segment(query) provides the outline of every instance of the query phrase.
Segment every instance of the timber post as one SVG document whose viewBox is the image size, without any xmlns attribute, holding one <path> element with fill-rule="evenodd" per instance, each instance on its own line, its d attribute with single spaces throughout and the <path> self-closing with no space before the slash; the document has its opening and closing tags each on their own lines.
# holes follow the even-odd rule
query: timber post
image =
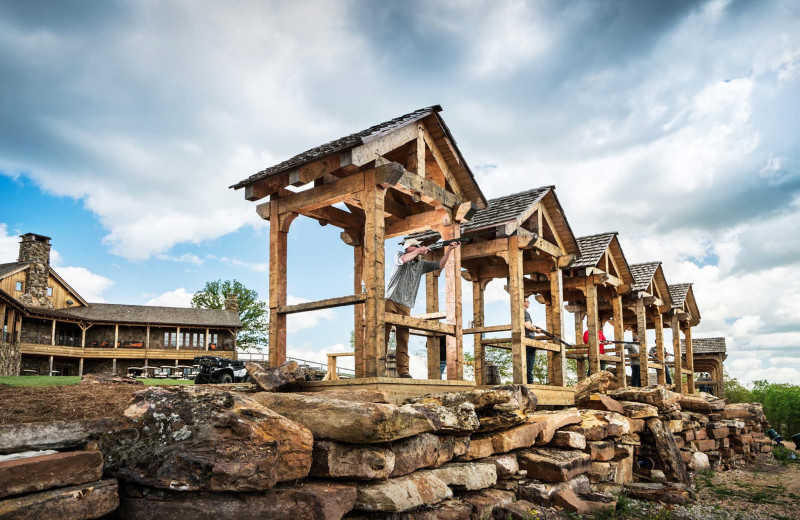
<svg viewBox="0 0 800 520">
<path fill-rule="evenodd" d="M 583 340 L 583 319 L 584 313 L 577 309 L 574 314 L 575 346 L 580 346 L 584 345 Z M 577 379 L 581 381 L 586 378 L 586 359 L 582 357 L 576 359 Z"/>
<path fill-rule="evenodd" d="M 461 252 L 460 247 L 452 250 L 449 258 L 445 266 L 445 273 L 446 289 L 445 293 L 446 305 L 446 322 L 455 325 L 455 335 L 446 335 L 446 352 L 447 380 L 463 380 L 463 354 L 462 331 L 463 327 L 462 310 L 461 259 Z M 456 222 L 444 230 L 443 238 L 450 239 L 460 238 L 460 223 Z"/>
<path fill-rule="evenodd" d="M 270 311 L 269 320 L 269 363 L 272 368 L 282 365 L 286 359 L 286 315 L 278 312 L 280 306 L 286 306 L 287 288 L 287 257 L 288 231 L 281 230 L 280 195 L 276 193 L 271 196 L 270 207 L 270 227 L 269 234 L 270 238 L 269 253 L 270 257 L 269 268 L 269 307 Z"/>
<path fill-rule="evenodd" d="M 480 279 L 472 281 L 473 295 L 473 328 L 484 327 L 485 305 L 485 289 L 487 282 Z M 485 353 L 482 342 L 482 333 L 473 333 L 474 377 L 476 385 L 486 385 L 486 376 Z"/>
<path fill-rule="evenodd" d="M 600 371 L 598 334 L 599 320 L 598 315 L 597 288 L 592 277 L 586 277 L 585 291 L 587 306 L 588 353 L 589 373 L 594 374 Z"/>
<path fill-rule="evenodd" d="M 649 386 L 649 365 L 647 351 L 647 335 L 645 306 L 642 298 L 636 299 L 636 308 L 637 330 L 640 345 L 639 352 L 641 387 Z"/>
<path fill-rule="evenodd" d="M 364 377 L 365 371 L 364 346 L 365 334 L 364 327 L 365 325 L 364 306 L 354 306 L 354 328 L 353 332 L 354 362 L 355 374 L 358 379 Z M 357 237 L 354 237 L 353 249 L 354 265 L 354 294 L 361 294 L 366 292 L 366 282 L 364 278 L 364 241 L 363 232 L 359 232 Z"/>
<path fill-rule="evenodd" d="M 622 304 L 622 297 L 618 294 L 614 294 L 611 298 L 614 332 L 614 341 L 624 341 L 624 324 Z M 624 344 L 617 344 L 617 356 L 621 359 L 617 366 L 617 384 L 619 388 L 624 388 L 627 386 L 626 365 L 626 354 Z"/>
<path fill-rule="evenodd" d="M 673 311 L 671 319 L 672 342 L 673 346 L 674 362 L 674 377 L 673 381 L 677 392 L 684 393 L 683 378 L 683 365 L 681 357 L 680 340 L 680 327 L 677 314 Z"/>
<path fill-rule="evenodd" d="M 522 252 L 518 246 L 519 235 L 514 235 L 508 238 L 508 283 L 510 298 L 512 364 L 513 384 L 527 384 L 526 377 L 526 350 L 523 344 L 524 316 L 523 259 Z"/>
<path fill-rule="evenodd" d="M 365 215 L 364 258 L 364 276 L 367 294 L 365 304 L 365 338 L 364 343 L 365 377 L 381 377 L 385 375 L 386 352 L 385 333 L 385 286 L 384 257 L 385 240 L 384 205 L 386 189 L 377 185 L 375 168 L 364 172 L 364 186 L 363 207 Z"/>
<path fill-rule="evenodd" d="M 687 393 L 692 394 L 696 393 L 696 389 L 694 383 L 694 360 L 692 340 L 692 328 L 690 323 L 686 320 L 684 329 L 685 339 L 685 349 L 687 368 L 689 372 L 687 379 Z"/>
<path fill-rule="evenodd" d="M 440 366 L 441 359 L 440 356 L 440 346 L 441 336 L 429 336 L 426 338 L 427 356 L 427 367 L 428 379 L 441 379 L 442 376 Z M 426 273 L 425 277 L 426 303 L 426 313 L 435 313 L 439 312 L 438 283 L 438 276 L 434 273 Z"/>
<path fill-rule="evenodd" d="M 564 335 L 563 308 L 563 282 L 562 271 L 556 263 L 548 275 L 550 284 L 550 297 L 549 314 L 550 320 L 549 331 L 558 338 L 563 339 Z M 555 345 L 560 349 L 557 351 L 547 351 L 551 353 L 548 366 L 551 367 L 552 378 L 548 380 L 548 384 L 559 386 L 566 386 L 566 346 L 559 342 Z"/>
<path fill-rule="evenodd" d="M 665 354 L 663 336 L 663 317 L 660 313 L 657 308 L 653 307 L 653 314 L 655 333 L 656 355 L 657 360 L 662 364 L 660 368 L 657 364 L 655 367 L 657 372 L 657 381 L 659 385 L 666 385 L 666 372 L 667 368 Z M 648 377 L 648 385 L 649 383 L 649 375 Z"/>
</svg>

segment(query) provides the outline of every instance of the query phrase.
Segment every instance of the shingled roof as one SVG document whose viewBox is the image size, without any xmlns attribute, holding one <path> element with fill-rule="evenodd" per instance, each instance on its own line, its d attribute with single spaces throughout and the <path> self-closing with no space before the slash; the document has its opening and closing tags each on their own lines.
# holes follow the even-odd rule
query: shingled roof
<svg viewBox="0 0 800 520">
<path fill-rule="evenodd" d="M 576 238 L 580 251 L 580 258 L 576 259 L 570 266 L 570 268 L 576 268 L 595 267 L 600 260 L 603 254 L 608 247 L 617 232 L 611 232 Z"/>
<path fill-rule="evenodd" d="M 3 278 L 7 276 L 25 268 L 29 265 L 29 262 L 14 262 L 10 263 L 0 264 L 0 278 Z"/>
<path fill-rule="evenodd" d="M 660 262 L 650 262 L 646 263 L 629 265 L 634 278 L 634 283 L 631 289 L 634 291 L 642 291 L 646 290 L 657 270 L 660 265 Z"/>
<path fill-rule="evenodd" d="M 93 303 L 86 307 L 75 307 L 66 309 L 50 310 L 26 307 L 27 312 L 34 315 L 44 315 L 49 317 L 101 323 L 126 323 L 144 325 L 148 324 L 153 325 L 235 328 L 241 328 L 242 324 L 237 313 L 224 310 L 130 305 L 99 303 Z"/>
<path fill-rule="evenodd" d="M 673 308 L 682 308 L 685 302 L 688 292 L 692 285 L 691 283 L 686 283 L 684 284 L 675 284 L 669 285 L 669 290 L 673 303 Z"/>
<path fill-rule="evenodd" d="M 693 354 L 703 354 L 726 353 L 726 341 L 724 337 L 718 337 L 714 338 L 692 338 Z M 681 339 L 681 352 L 685 352 L 685 340 Z"/>
</svg>

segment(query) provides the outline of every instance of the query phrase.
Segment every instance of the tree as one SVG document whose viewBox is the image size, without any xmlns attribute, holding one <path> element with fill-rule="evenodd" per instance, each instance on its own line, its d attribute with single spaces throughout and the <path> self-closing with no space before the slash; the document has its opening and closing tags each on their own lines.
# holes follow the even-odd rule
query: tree
<svg viewBox="0 0 800 520">
<path fill-rule="evenodd" d="M 204 288 L 194 294 L 191 301 L 192 308 L 223 309 L 227 294 L 236 294 L 238 302 L 238 314 L 243 326 L 239 333 L 237 342 L 242 349 L 254 348 L 268 345 L 269 327 L 268 311 L 266 302 L 259 300 L 257 291 L 246 288 L 243 284 L 235 280 L 221 280 L 206 282 Z"/>
</svg>

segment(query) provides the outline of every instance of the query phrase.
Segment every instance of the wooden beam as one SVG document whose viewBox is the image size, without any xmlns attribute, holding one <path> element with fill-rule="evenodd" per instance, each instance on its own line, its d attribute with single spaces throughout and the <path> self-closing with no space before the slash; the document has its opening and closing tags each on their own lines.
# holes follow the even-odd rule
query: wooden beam
<svg viewBox="0 0 800 520">
<path fill-rule="evenodd" d="M 682 373 L 683 365 L 681 357 L 680 344 L 680 328 L 677 315 L 673 315 L 671 321 L 671 331 L 672 337 L 675 372 L 674 383 L 677 392 L 682 393 L 684 392 L 683 385 L 683 380 Z"/>
<path fill-rule="evenodd" d="M 313 219 L 330 224 L 343 229 L 359 229 L 363 227 L 364 223 L 362 219 L 351 213 L 332 206 L 322 207 L 311 210 L 304 210 L 299 212 L 300 214 Z"/>
<path fill-rule="evenodd" d="M 412 215 L 399 222 L 392 224 L 386 226 L 386 239 L 427 230 L 441 226 L 445 224 L 449 224 L 449 216 L 446 210 L 440 209 Z"/>
<path fill-rule="evenodd" d="M 249 201 L 256 201 L 276 193 L 279 189 L 288 185 L 288 172 L 284 172 L 276 175 L 269 176 L 244 187 L 245 199 Z"/>
<path fill-rule="evenodd" d="M 665 385 L 666 381 L 665 369 L 663 364 L 665 361 L 665 354 L 663 336 L 663 318 L 661 314 L 657 312 L 654 312 L 653 317 L 654 321 L 656 348 L 656 358 L 662 365 L 660 368 L 656 366 L 658 384 Z"/>
<path fill-rule="evenodd" d="M 461 255 L 462 261 L 465 260 L 475 259 L 495 256 L 499 253 L 508 251 L 509 245 L 508 238 L 504 237 L 482 242 L 477 242 L 469 243 L 461 247 Z"/>
<path fill-rule="evenodd" d="M 311 163 L 303 165 L 293 170 L 289 171 L 288 180 L 289 184 L 296 186 L 302 186 L 317 179 L 323 178 L 326 174 L 330 174 L 341 167 L 341 161 L 338 153 L 325 156 Z"/>
<path fill-rule="evenodd" d="M 283 364 L 286 360 L 286 315 L 277 312 L 278 308 L 286 305 L 287 289 L 287 257 L 288 231 L 281 230 L 279 209 L 283 198 L 275 193 L 270 208 L 270 239 L 269 248 L 270 260 L 269 283 L 270 331 L 269 358 L 270 366 L 277 367 Z"/>
<path fill-rule="evenodd" d="M 624 341 L 624 322 L 621 296 L 616 295 L 611 298 L 613 313 L 614 337 L 614 341 Z M 626 364 L 625 362 L 626 352 L 622 344 L 618 350 L 620 361 L 617 365 L 617 384 L 618 388 L 625 388 L 627 385 L 627 379 L 625 369 Z"/>
<path fill-rule="evenodd" d="M 303 191 L 294 193 L 288 192 L 277 199 L 279 214 L 306 211 L 332 205 L 363 191 L 365 184 L 364 172 L 360 172 L 332 183 L 319 186 Z"/>
<path fill-rule="evenodd" d="M 441 379 L 440 362 L 440 338 L 435 336 L 426 338 L 427 354 L 427 363 L 428 379 Z M 426 308 L 427 314 L 439 314 L 438 278 L 437 273 L 426 273 L 425 277 L 426 283 Z M 420 316 L 416 316 L 417 319 L 427 319 Z M 446 313 L 441 317 L 446 317 Z"/>
<path fill-rule="evenodd" d="M 591 277 L 587 277 L 585 283 L 585 288 L 587 311 L 588 347 L 589 373 L 594 374 L 600 371 L 599 355 L 598 330 L 599 329 L 597 303 L 597 287 L 594 283 Z"/>
<path fill-rule="evenodd" d="M 546 240 L 541 237 L 537 237 L 533 242 L 532 247 L 539 250 L 544 252 L 551 256 L 555 257 L 559 257 L 562 253 L 561 249 L 557 246 Z"/>
<path fill-rule="evenodd" d="M 545 205 L 540 202 L 539 205 L 539 212 L 543 215 L 545 220 L 553 235 L 556 240 L 559 251 L 559 255 L 554 256 L 559 256 L 562 254 L 566 254 L 567 252 L 566 248 L 558 233 L 558 231 L 552 220 L 552 219 Z M 540 232 L 539 235 L 543 237 L 543 233 Z"/>
<path fill-rule="evenodd" d="M 462 335 L 468 333 L 468 330 L 484 329 L 485 303 L 484 292 L 485 286 L 480 280 L 472 281 L 473 295 L 473 325 L 472 329 L 462 330 Z M 486 385 L 485 353 L 483 346 L 481 332 L 474 333 L 473 342 L 474 373 L 475 385 Z"/>
<path fill-rule="evenodd" d="M 455 326 L 451 324 L 428 320 L 422 320 L 407 316 L 387 312 L 385 315 L 385 323 L 421 330 L 424 331 L 433 332 L 445 335 L 455 335 Z"/>
<path fill-rule="evenodd" d="M 687 389 L 688 393 L 692 394 L 697 393 L 692 382 L 694 379 L 694 360 L 692 340 L 692 328 L 690 322 L 687 321 L 684 329 L 685 339 L 686 363 L 689 374 Z"/>
<path fill-rule="evenodd" d="M 382 377 L 385 373 L 386 349 L 385 326 L 385 302 L 384 203 L 386 189 L 378 186 L 377 170 L 368 170 L 365 174 L 365 190 L 362 201 L 366 219 L 365 224 L 364 251 L 364 277 L 366 285 L 365 324 L 365 357 L 366 377 Z"/>
<path fill-rule="evenodd" d="M 350 155 L 350 162 L 356 166 L 362 166 L 381 157 L 411 141 L 416 140 L 418 136 L 418 128 L 416 122 L 412 122 L 402 127 L 393 129 L 387 133 L 378 135 L 368 139 L 368 142 L 351 150 Z"/>
<path fill-rule="evenodd" d="M 550 332 L 563 340 L 564 336 L 563 305 L 563 288 L 562 269 L 554 268 L 549 275 L 549 279 L 551 287 L 550 294 L 550 315 L 551 317 Z M 561 343 L 553 343 L 557 348 L 551 357 L 552 371 L 553 378 L 548 382 L 552 385 L 559 386 L 566 386 L 566 354 L 565 345 Z"/>
<path fill-rule="evenodd" d="M 364 322 L 365 306 L 354 306 L 354 337 L 355 371 L 357 379 L 365 377 L 364 341 Z M 359 233 L 358 243 L 353 246 L 354 267 L 354 293 L 362 295 L 366 297 L 366 283 L 364 280 L 364 239 Z"/>
<path fill-rule="evenodd" d="M 478 326 L 471 328 L 465 329 L 461 332 L 468 335 L 471 334 L 477 334 L 479 335 L 484 333 L 493 332 L 509 331 L 512 330 L 512 326 L 510 324 L 508 325 L 484 326 Z"/>
<path fill-rule="evenodd" d="M 526 350 L 523 345 L 524 313 L 523 265 L 522 252 L 518 246 L 518 236 L 514 235 L 508 238 L 508 261 L 509 265 L 508 284 L 510 295 L 511 335 L 513 384 L 527 384 L 526 377 Z"/>
<path fill-rule="evenodd" d="M 386 187 L 390 187 L 413 196 L 418 196 L 425 202 L 435 207 L 442 206 L 450 208 L 454 208 L 464 202 L 461 198 L 430 181 L 406 170 L 400 164 L 391 162 L 384 162 L 385 160 L 381 162 L 381 166 L 385 167 L 392 166 L 391 175 L 378 174 L 378 183 Z M 400 168 L 404 172 L 400 178 L 394 181 L 396 174 Z"/>
<path fill-rule="evenodd" d="M 637 299 L 635 308 L 637 328 L 637 332 L 640 344 L 639 351 L 639 355 L 641 379 L 641 385 L 644 387 L 649 385 L 649 370 L 647 342 L 646 313 L 643 299 Z"/>
<path fill-rule="evenodd" d="M 283 314 L 289 314 L 301 312 L 305 312 L 325 309 L 351 305 L 363 304 L 366 298 L 365 294 L 358 294 L 341 297 L 330 298 L 322 300 L 278 307 L 277 312 Z"/>
<path fill-rule="evenodd" d="M 454 331 L 455 335 L 446 337 L 447 375 L 448 380 L 463 380 L 463 338 L 462 331 L 463 325 L 462 308 L 461 259 L 461 247 L 452 250 L 444 269 L 445 280 L 446 284 L 445 293 L 446 321 L 455 327 Z M 460 238 L 460 223 L 456 222 L 442 230 L 442 237 L 447 240 Z"/>
<path fill-rule="evenodd" d="M 447 164 L 441 152 L 427 129 L 422 122 L 419 126 L 425 142 L 430 150 L 433 157 L 443 175 L 445 180 L 450 184 L 451 188 L 456 195 L 462 199 L 465 198 L 464 194 L 454 175 Z"/>
</svg>

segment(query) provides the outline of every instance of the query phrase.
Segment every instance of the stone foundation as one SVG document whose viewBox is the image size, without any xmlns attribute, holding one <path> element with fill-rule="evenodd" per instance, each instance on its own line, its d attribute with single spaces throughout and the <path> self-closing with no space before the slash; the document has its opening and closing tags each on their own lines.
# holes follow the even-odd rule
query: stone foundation
<svg viewBox="0 0 800 520">
<path fill-rule="evenodd" d="M 21 366 L 21 355 L 19 345 L 6 342 L 0 342 L 0 376 L 14 376 L 20 374 Z"/>
</svg>

